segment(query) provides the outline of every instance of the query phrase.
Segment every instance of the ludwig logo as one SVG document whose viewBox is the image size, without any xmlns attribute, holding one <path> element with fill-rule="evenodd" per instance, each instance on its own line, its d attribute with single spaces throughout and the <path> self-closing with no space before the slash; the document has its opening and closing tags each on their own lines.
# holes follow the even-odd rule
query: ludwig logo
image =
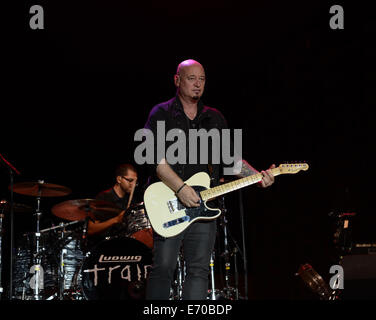
<svg viewBox="0 0 376 320">
<path fill-rule="evenodd" d="M 142 258 L 142 256 L 109 256 L 101 255 L 98 261 L 102 263 L 121 262 L 140 262 Z"/>
</svg>

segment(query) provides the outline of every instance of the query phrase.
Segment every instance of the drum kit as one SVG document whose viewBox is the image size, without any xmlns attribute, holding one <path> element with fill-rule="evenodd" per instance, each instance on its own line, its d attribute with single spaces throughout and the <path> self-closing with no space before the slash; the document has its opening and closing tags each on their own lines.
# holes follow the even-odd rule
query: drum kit
<svg viewBox="0 0 376 320">
<path fill-rule="evenodd" d="M 60 197 L 68 195 L 72 192 L 69 188 L 40 180 L 36 182 L 25 182 L 13 184 L 13 191 L 19 194 L 33 197 L 37 200 L 35 210 L 26 205 L 14 203 L 13 208 L 14 212 L 33 212 L 36 219 L 35 230 L 24 234 L 13 255 L 12 299 L 21 300 L 55 300 L 144 299 L 145 291 L 145 284 L 152 258 L 151 249 L 153 245 L 152 230 L 142 203 L 129 207 L 125 212 L 121 231 L 103 239 L 93 246 L 88 246 L 88 222 L 98 216 L 108 215 L 112 216 L 120 214 L 122 210 L 112 203 L 107 201 L 92 199 L 84 199 L 68 200 L 54 205 L 51 209 L 52 214 L 63 221 L 57 225 L 41 229 L 40 224 L 42 214 L 41 207 L 41 200 L 45 197 Z M 4 211 L 10 204 L 3 200 L 0 207 Z"/>
<path fill-rule="evenodd" d="M 35 220 L 35 230 L 23 234 L 21 240 L 12 255 L 12 299 L 21 300 L 145 300 L 146 281 L 152 263 L 153 232 L 142 202 L 131 206 L 125 212 L 121 228 L 93 245 L 88 245 L 88 225 L 90 220 L 94 221 L 96 216 L 117 216 L 122 210 L 111 202 L 93 199 L 83 199 L 67 200 L 54 205 L 51 209 L 52 215 L 64 222 L 41 230 L 41 200 L 46 197 L 62 197 L 71 194 L 71 189 L 60 185 L 49 183 L 40 180 L 36 182 L 22 182 L 13 185 L 13 191 L 18 194 L 34 197 L 36 201 L 36 208 L 13 202 L 13 212 L 34 212 Z M 212 254 L 210 265 L 210 288 L 208 292 L 208 300 L 239 299 L 239 290 L 230 286 L 229 280 L 230 258 L 234 257 L 236 275 L 236 249 L 230 253 L 227 238 L 227 222 L 223 213 L 220 223 L 224 234 L 224 253 L 220 256 L 225 258 L 225 287 L 221 290 L 215 288 L 214 267 L 215 249 Z M 186 269 L 182 251 L 177 260 L 177 267 L 170 292 L 170 300 L 181 300 Z M 0 209 L 4 210 L 10 204 L 5 201 L 0 204 Z M 224 214 L 226 209 L 221 208 Z"/>
</svg>

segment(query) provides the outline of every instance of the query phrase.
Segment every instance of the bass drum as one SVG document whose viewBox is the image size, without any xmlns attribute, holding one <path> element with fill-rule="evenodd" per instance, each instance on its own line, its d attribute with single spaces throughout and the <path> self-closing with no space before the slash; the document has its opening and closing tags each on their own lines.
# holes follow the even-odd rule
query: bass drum
<svg viewBox="0 0 376 320">
<path fill-rule="evenodd" d="M 86 300 L 145 300 L 146 281 L 152 262 L 152 256 L 151 249 L 144 244 L 132 238 L 122 237 L 110 237 L 101 242 L 86 254 L 80 272 L 82 292 Z"/>
</svg>

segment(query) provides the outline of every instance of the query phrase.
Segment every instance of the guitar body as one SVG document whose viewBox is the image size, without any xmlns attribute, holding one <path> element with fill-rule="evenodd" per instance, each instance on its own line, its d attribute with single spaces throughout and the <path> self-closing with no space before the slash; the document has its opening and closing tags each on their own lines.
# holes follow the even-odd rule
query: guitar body
<svg viewBox="0 0 376 320">
<path fill-rule="evenodd" d="M 161 236 L 166 238 L 175 236 L 183 231 L 196 220 L 212 220 L 218 217 L 221 213 L 221 209 L 214 209 L 207 207 L 206 202 L 201 199 L 199 207 L 187 208 L 178 200 L 173 191 L 162 182 L 157 182 L 149 186 L 144 193 L 144 203 L 147 214 L 154 231 Z M 184 182 L 193 188 L 198 194 L 200 197 L 200 192 L 210 188 L 210 178 L 208 174 L 204 172 L 199 172 Z"/>
</svg>

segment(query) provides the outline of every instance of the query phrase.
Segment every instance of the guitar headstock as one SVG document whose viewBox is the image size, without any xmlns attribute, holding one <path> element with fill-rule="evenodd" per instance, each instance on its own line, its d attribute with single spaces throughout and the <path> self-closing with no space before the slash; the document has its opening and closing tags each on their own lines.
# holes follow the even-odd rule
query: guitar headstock
<svg viewBox="0 0 376 320">
<path fill-rule="evenodd" d="M 280 171 L 281 174 L 293 174 L 297 173 L 302 170 L 304 171 L 308 170 L 309 167 L 307 163 L 285 163 L 287 164 L 282 164 L 278 167 Z"/>
</svg>

